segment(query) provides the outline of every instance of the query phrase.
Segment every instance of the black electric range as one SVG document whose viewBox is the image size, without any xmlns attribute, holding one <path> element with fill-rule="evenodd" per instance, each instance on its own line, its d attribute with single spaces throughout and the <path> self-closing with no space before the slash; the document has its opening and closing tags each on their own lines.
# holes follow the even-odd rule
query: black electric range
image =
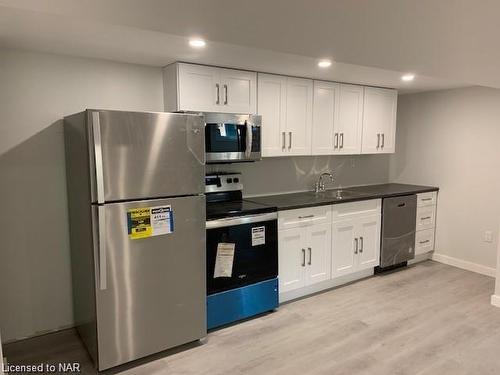
<svg viewBox="0 0 500 375">
<path fill-rule="evenodd" d="M 253 202 L 242 198 L 242 186 L 240 174 L 232 173 L 215 173 L 206 175 L 206 212 L 207 220 L 264 213 L 277 211 L 277 207 Z"/>
<path fill-rule="evenodd" d="M 218 173 L 206 175 L 206 190 L 207 212 L 206 230 L 207 325 L 209 329 L 223 325 L 277 308 L 278 304 L 278 242 L 277 207 L 252 202 L 242 199 L 242 191 L 241 174 L 226 174 Z"/>
</svg>

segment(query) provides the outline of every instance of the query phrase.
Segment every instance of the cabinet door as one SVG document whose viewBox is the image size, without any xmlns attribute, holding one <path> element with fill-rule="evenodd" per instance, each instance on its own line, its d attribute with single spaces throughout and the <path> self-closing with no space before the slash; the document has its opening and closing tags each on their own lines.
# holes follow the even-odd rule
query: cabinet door
<svg viewBox="0 0 500 375">
<path fill-rule="evenodd" d="M 220 110 L 221 112 L 242 114 L 256 114 L 257 89 L 257 76 L 255 72 L 251 72 L 228 69 L 220 69 L 221 98 L 220 99 L 221 106 Z"/>
<path fill-rule="evenodd" d="M 334 153 L 341 154 L 357 154 L 361 153 L 361 141 L 363 114 L 363 97 L 364 87 L 355 85 L 340 84 L 339 101 L 338 120 L 335 124 L 335 129 L 334 133 L 336 148 Z"/>
<path fill-rule="evenodd" d="M 331 240 L 332 228 L 331 223 L 323 223 L 325 224 L 315 225 L 307 228 L 306 242 L 307 246 L 306 251 L 306 285 L 310 285 L 319 282 L 331 279 L 331 249 L 332 245 Z"/>
<path fill-rule="evenodd" d="M 265 74 L 258 73 L 258 106 L 257 110 L 258 114 L 262 116 L 262 156 L 281 156 L 285 155 L 285 140 L 286 102 L 286 77 L 282 76 Z"/>
<path fill-rule="evenodd" d="M 332 264 L 332 277 L 336 277 L 349 274 L 355 271 L 356 261 L 355 247 L 356 229 L 356 222 L 352 219 L 332 223 L 333 224 L 332 237 L 332 254 L 331 258 Z"/>
<path fill-rule="evenodd" d="M 313 81 L 308 79 L 291 78 L 287 77 L 286 106 L 286 150 L 288 155 L 311 155 L 311 150 L 312 109 L 313 105 Z"/>
<path fill-rule="evenodd" d="M 178 110 L 194 111 L 213 112 L 220 111 L 220 105 L 222 98 L 222 88 L 219 81 L 219 69 L 211 67 L 187 64 L 178 64 Z"/>
<path fill-rule="evenodd" d="M 312 144 L 312 155 L 332 154 L 337 151 L 339 144 L 338 134 L 334 136 L 334 128 L 338 121 L 339 97 L 339 91 L 340 85 L 336 83 L 318 81 L 314 81 L 313 108 Z"/>
<path fill-rule="evenodd" d="M 397 91 L 388 89 L 384 89 L 365 87 L 364 104 L 363 126 L 362 145 L 362 153 L 393 153 L 395 149 L 396 116 L 397 106 Z"/>
<path fill-rule="evenodd" d="M 306 251 L 305 246 L 305 242 L 306 230 L 302 228 L 296 228 L 292 229 L 284 230 L 279 231 L 279 278 L 280 292 L 290 291 L 305 286 Z"/>
<path fill-rule="evenodd" d="M 375 267 L 380 264 L 380 233 L 381 219 L 380 214 L 357 219 L 357 235 L 359 239 L 359 247 L 357 259 L 357 270 L 361 270 Z"/>
</svg>

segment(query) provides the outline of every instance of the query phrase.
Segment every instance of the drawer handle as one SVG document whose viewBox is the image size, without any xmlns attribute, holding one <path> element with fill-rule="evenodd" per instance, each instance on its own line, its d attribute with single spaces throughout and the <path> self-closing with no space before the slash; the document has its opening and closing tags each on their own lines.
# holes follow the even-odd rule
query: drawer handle
<svg viewBox="0 0 500 375">
<path fill-rule="evenodd" d="M 431 216 L 426 216 L 428 217 L 422 217 L 421 219 L 422 221 L 425 220 L 431 219 Z"/>
<path fill-rule="evenodd" d="M 311 215 L 299 216 L 298 215 L 298 219 L 300 219 L 313 218 L 314 216 L 312 213 Z"/>
<path fill-rule="evenodd" d="M 434 198 L 421 198 L 422 201 L 429 201 L 433 199 Z"/>
<path fill-rule="evenodd" d="M 431 241 L 429 240 L 423 240 L 425 241 L 421 241 L 418 243 L 423 244 L 428 243 Z"/>
</svg>

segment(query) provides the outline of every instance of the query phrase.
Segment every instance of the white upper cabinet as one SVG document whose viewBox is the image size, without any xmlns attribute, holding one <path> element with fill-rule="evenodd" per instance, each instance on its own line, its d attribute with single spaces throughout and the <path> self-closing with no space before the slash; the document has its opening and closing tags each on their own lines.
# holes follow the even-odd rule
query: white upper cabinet
<svg viewBox="0 0 500 375">
<path fill-rule="evenodd" d="M 258 114 L 262 116 L 262 150 L 263 156 L 311 155 L 311 138 L 313 95 L 313 81 L 310 80 L 258 73 Z"/>
<path fill-rule="evenodd" d="M 362 124 L 364 107 L 363 103 L 364 99 L 363 95 L 364 91 L 364 87 L 355 85 L 340 84 L 339 107 L 338 121 L 335 127 L 335 139 L 338 139 L 336 150 L 336 154 L 361 154 L 362 130 Z"/>
<path fill-rule="evenodd" d="M 224 109 L 224 112 L 228 112 L 242 114 L 255 114 L 257 103 L 256 97 L 257 93 L 257 80 L 256 73 L 252 72 L 227 69 L 220 69 L 220 79 L 222 91 L 220 100 Z"/>
<path fill-rule="evenodd" d="M 337 150 L 338 144 L 338 135 L 336 129 L 338 122 L 340 95 L 340 85 L 336 83 L 320 81 L 314 81 L 313 110 L 312 143 L 312 155 L 334 154 Z"/>
<path fill-rule="evenodd" d="M 364 90 L 364 109 L 363 120 L 362 151 L 363 154 L 384 153 L 395 153 L 396 122 L 397 102 L 397 91 L 389 89 L 385 89 L 366 87 Z"/>
<path fill-rule="evenodd" d="M 282 76 L 258 73 L 258 114 L 262 116 L 262 156 L 280 156 L 285 155 L 286 129 L 285 123 L 286 119 L 286 77 Z"/>
<path fill-rule="evenodd" d="M 181 63 L 175 63 L 164 68 L 164 81 L 165 111 L 191 111 L 256 114 L 257 76 L 255 72 L 251 72 Z"/>
<path fill-rule="evenodd" d="M 287 151 L 289 155 L 311 155 L 311 138 L 312 118 L 313 96 L 313 81 L 308 79 L 293 78 L 287 77 L 286 125 Z"/>
<path fill-rule="evenodd" d="M 314 104 L 313 108 L 312 155 L 325 154 L 359 154 L 361 151 L 361 145 L 363 110 L 363 87 L 359 86 L 320 81 L 314 81 Z"/>
<path fill-rule="evenodd" d="M 244 114 L 258 114 L 262 116 L 262 157 L 316 155 L 394 153 L 395 149 L 397 90 L 377 88 L 269 74 L 183 63 L 175 63 L 163 68 L 165 111 L 173 111 L 218 112 Z"/>
</svg>

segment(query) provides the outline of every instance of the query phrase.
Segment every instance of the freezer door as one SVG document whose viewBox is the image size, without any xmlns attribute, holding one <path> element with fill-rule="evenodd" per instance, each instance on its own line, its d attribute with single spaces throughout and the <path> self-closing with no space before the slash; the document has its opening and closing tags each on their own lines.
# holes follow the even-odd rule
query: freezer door
<svg viewBox="0 0 500 375">
<path fill-rule="evenodd" d="M 204 149 L 204 123 L 201 116 L 169 113 L 154 113 L 87 110 L 87 126 L 92 166 L 92 202 L 104 202 L 196 194 L 204 193 L 205 154 Z"/>
<path fill-rule="evenodd" d="M 96 235 L 96 287 L 97 309 L 98 352 L 99 371 L 201 338 L 206 335 L 206 292 L 205 205 L 205 196 L 176 198 L 107 204 L 94 209 L 96 222 L 102 221 Z M 129 215 L 139 212 L 130 210 L 155 207 L 169 208 L 173 216 L 171 233 L 135 239 L 130 238 L 129 229 L 135 223 Z M 104 241 L 99 241 L 98 235 L 104 236 Z"/>
</svg>

